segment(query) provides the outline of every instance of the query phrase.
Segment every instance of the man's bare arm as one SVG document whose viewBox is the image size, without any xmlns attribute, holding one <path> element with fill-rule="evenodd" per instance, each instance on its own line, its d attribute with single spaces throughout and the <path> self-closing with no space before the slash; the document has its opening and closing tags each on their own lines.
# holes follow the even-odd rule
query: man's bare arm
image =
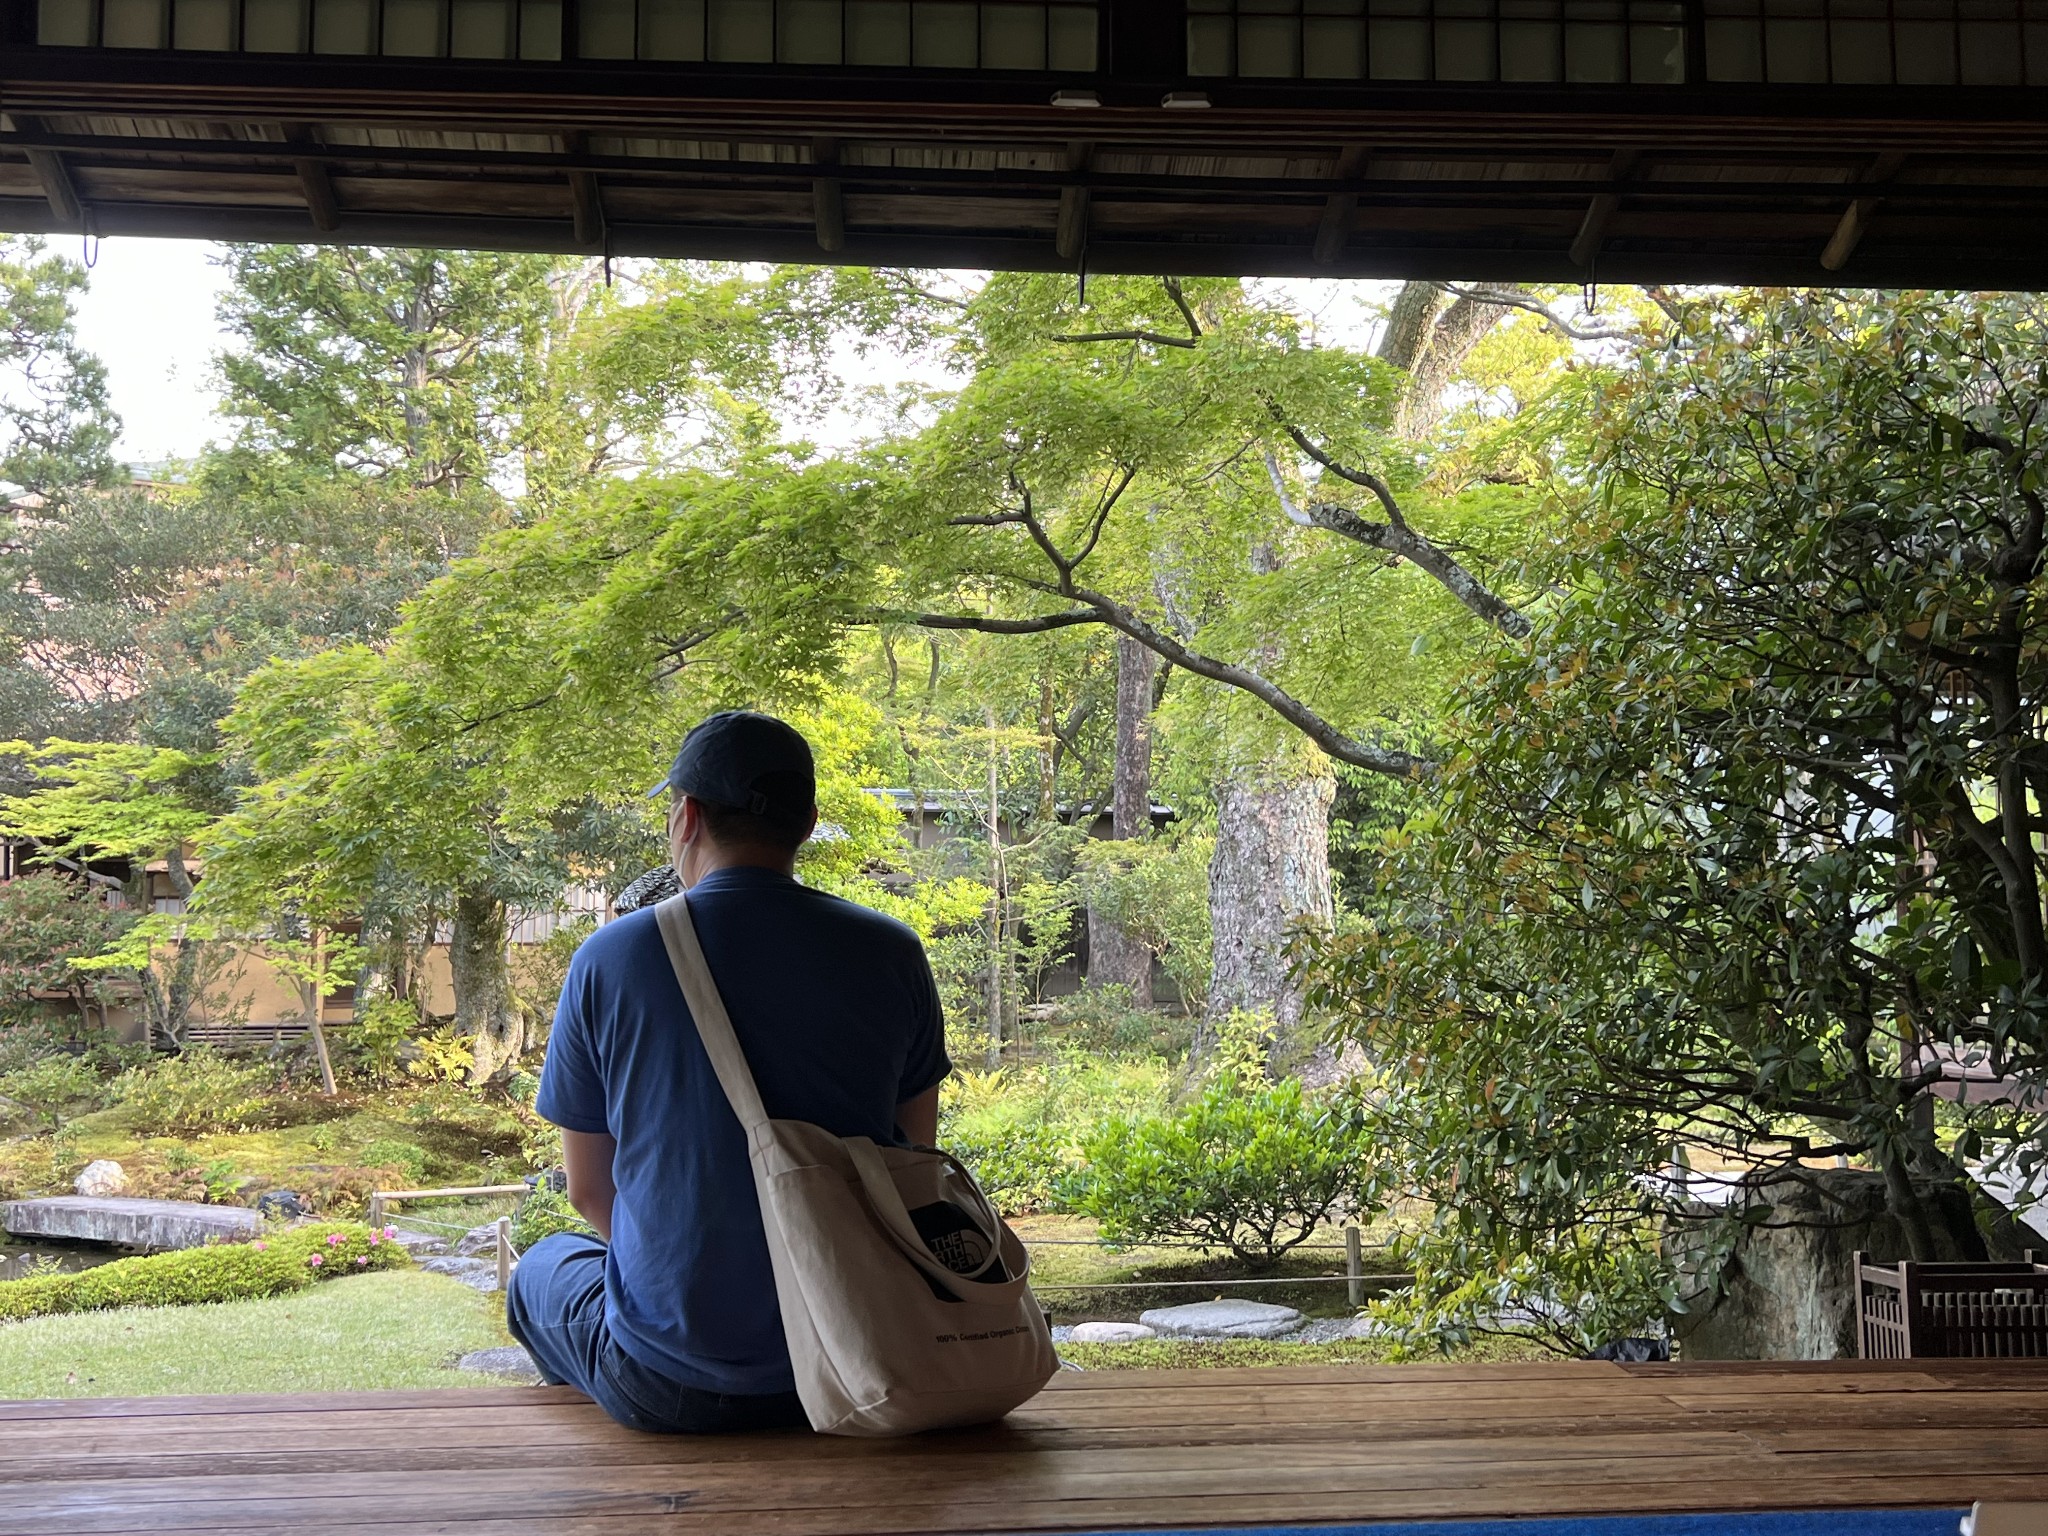
<svg viewBox="0 0 2048 1536">
<path fill-rule="evenodd" d="M 613 1172 L 617 1143 L 612 1135 L 600 1133 L 587 1133 L 564 1129 L 563 1137 L 568 1199 L 572 1205 L 606 1241 L 610 1240 L 612 1215 L 616 1194 Z"/>
<path fill-rule="evenodd" d="M 912 1144 L 927 1147 L 935 1145 L 937 1138 L 939 1111 L 940 1088 L 935 1086 L 924 1093 L 900 1105 L 896 1112 L 898 1126 Z"/>
</svg>

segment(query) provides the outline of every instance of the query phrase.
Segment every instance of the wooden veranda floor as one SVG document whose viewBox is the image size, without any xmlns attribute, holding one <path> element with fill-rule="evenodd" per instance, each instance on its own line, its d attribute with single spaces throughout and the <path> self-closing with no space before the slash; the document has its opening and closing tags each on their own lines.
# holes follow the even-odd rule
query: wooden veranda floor
<svg viewBox="0 0 2048 1536">
<path fill-rule="evenodd" d="M 636 1536 L 643 1532 L 818 1536 L 828 1533 L 1047 1532 L 1614 1512 L 1968 1505 L 1973 1499 L 2048 1500 L 2048 1362 L 1735 1366 L 1507 1365 L 1068 1374 L 1001 1427 L 882 1443 L 783 1435 L 706 1440 L 649 1437 L 617 1429 L 572 1391 L 536 1388 L 345 1395 L 0 1403 L 0 1533 L 100 1533 L 365 1531 L 463 1536 Z"/>
</svg>

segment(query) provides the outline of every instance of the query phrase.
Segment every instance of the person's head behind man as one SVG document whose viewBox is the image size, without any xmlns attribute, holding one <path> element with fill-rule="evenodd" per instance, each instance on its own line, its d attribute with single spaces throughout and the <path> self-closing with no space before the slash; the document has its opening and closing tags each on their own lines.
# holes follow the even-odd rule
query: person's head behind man
<svg viewBox="0 0 2048 1536">
<path fill-rule="evenodd" d="M 815 770 L 809 744 L 792 726 L 768 715 L 728 710 L 709 717 L 689 733 L 667 777 L 652 793 L 669 792 L 668 836 L 677 876 L 686 889 L 715 869 L 748 865 L 793 872 L 798 851 L 815 830 L 817 820 Z"/>
</svg>

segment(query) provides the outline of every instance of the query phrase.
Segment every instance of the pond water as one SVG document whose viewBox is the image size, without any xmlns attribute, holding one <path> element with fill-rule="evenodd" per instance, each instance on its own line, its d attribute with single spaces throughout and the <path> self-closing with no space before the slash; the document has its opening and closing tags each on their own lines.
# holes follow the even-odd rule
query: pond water
<svg viewBox="0 0 2048 1536">
<path fill-rule="evenodd" d="M 44 1241 L 30 1242 L 19 1240 L 0 1234 L 0 1281 L 13 1280 L 44 1272 L 74 1272 L 128 1256 L 124 1250 L 101 1245 Z"/>
</svg>

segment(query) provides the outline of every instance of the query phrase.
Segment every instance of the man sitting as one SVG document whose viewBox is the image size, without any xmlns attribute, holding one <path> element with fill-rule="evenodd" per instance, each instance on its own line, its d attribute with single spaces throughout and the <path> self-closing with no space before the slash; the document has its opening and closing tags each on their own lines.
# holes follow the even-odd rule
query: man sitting
<svg viewBox="0 0 2048 1536">
<path fill-rule="evenodd" d="M 648 1431 L 699 1433 L 802 1425 L 745 1138 L 715 1076 L 683 998 L 651 906 L 619 918 L 590 937 L 573 958 L 551 1035 L 536 1109 L 563 1130 L 569 1199 L 604 1241 L 562 1233 L 535 1244 L 519 1262 L 507 1297 L 508 1325 L 551 1382 L 577 1386 L 623 1425 Z M 814 767 L 807 742 L 789 725 L 761 714 L 723 712 L 690 732 L 667 779 L 669 844 L 704 952 L 769 1113 L 888 1144 L 933 1143 L 940 1084 L 950 1071 L 936 986 L 920 940 L 896 920 L 797 883 L 795 855 L 816 827 Z"/>
</svg>

